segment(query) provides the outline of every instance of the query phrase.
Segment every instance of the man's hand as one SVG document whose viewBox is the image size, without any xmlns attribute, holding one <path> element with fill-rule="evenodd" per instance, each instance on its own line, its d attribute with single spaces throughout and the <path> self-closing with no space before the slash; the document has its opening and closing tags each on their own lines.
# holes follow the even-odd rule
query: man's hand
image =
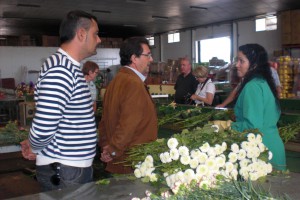
<svg viewBox="0 0 300 200">
<path fill-rule="evenodd" d="M 107 163 L 108 162 L 112 161 L 113 160 L 112 156 L 109 151 L 108 149 L 109 149 L 108 145 L 103 147 L 101 155 L 100 160 Z"/>
<path fill-rule="evenodd" d="M 25 140 L 20 143 L 21 147 L 21 149 L 23 157 L 29 160 L 35 160 L 36 158 L 36 154 L 32 152 L 30 145 L 28 140 Z"/>
</svg>

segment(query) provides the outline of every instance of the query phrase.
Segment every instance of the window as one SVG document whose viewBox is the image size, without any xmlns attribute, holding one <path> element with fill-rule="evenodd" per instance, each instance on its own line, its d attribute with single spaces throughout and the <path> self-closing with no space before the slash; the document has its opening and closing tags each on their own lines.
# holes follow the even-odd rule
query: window
<svg viewBox="0 0 300 200">
<path fill-rule="evenodd" d="M 147 40 L 149 41 L 149 45 L 151 46 L 154 46 L 155 45 L 154 41 L 154 37 L 152 36 L 148 37 L 147 36 Z"/>
<path fill-rule="evenodd" d="M 275 30 L 277 29 L 277 17 L 275 16 L 271 16 L 269 17 L 258 19 L 256 19 L 256 32 L 262 31 L 266 31 Z"/>
<path fill-rule="evenodd" d="M 216 38 L 210 39 L 200 40 L 200 49 L 198 46 L 199 51 L 195 54 L 199 55 L 200 52 L 200 60 L 196 59 L 200 62 L 207 62 L 214 57 L 217 57 L 218 59 L 222 59 L 226 62 L 230 62 L 231 45 L 231 41 L 229 36 L 227 37 Z M 199 45 L 199 40 L 198 43 Z"/>
<path fill-rule="evenodd" d="M 172 33 L 168 34 L 168 43 L 171 43 L 180 42 L 180 33 L 178 32 L 176 33 Z"/>
</svg>

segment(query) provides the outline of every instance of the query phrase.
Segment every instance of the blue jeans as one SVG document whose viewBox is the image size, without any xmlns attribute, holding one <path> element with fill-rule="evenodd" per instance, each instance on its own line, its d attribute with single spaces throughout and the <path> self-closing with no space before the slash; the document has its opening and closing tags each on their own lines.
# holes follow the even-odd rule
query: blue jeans
<svg viewBox="0 0 300 200">
<path fill-rule="evenodd" d="M 59 185 L 54 185 L 51 180 L 51 177 L 56 174 L 56 172 L 54 168 L 50 165 L 36 166 L 36 176 L 39 183 L 43 192 L 47 191 L 60 189 L 68 187 L 82 184 L 87 183 L 93 181 L 93 169 L 91 165 L 91 167 L 83 168 L 68 166 L 61 164 L 60 163 L 60 168 L 59 172 L 60 176 L 60 181 Z"/>
</svg>

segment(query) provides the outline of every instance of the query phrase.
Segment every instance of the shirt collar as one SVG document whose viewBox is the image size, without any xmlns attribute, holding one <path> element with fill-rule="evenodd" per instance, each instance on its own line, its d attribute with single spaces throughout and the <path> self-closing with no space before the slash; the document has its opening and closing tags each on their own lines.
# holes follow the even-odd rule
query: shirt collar
<svg viewBox="0 0 300 200">
<path fill-rule="evenodd" d="M 130 69 L 134 72 L 134 73 L 138 75 L 140 79 L 144 82 L 146 78 L 144 75 L 135 69 L 131 67 L 127 66 L 123 66 Z"/>
<path fill-rule="evenodd" d="M 59 52 L 68 57 L 68 59 L 72 61 L 72 63 L 78 66 L 80 66 L 80 62 L 79 62 L 74 59 L 65 51 L 61 48 L 59 48 L 58 51 Z"/>
</svg>

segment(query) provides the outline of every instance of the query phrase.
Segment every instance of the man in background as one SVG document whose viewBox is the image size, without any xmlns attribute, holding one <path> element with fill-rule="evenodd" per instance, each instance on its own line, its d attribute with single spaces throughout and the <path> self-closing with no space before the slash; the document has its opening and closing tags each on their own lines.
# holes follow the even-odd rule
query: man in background
<svg viewBox="0 0 300 200">
<path fill-rule="evenodd" d="M 190 99 L 191 95 L 195 93 L 197 89 L 197 87 L 199 83 L 198 82 L 192 73 L 192 68 L 191 63 L 189 59 L 185 57 L 180 60 L 180 67 L 181 73 L 178 77 L 174 87 L 175 91 L 175 102 L 179 104 L 188 104 L 191 102 Z"/>
<path fill-rule="evenodd" d="M 43 191 L 58 189 L 89 182 L 93 180 L 93 174 L 92 163 L 96 153 L 96 144 L 97 136 L 91 94 L 83 74 L 80 68 L 80 61 L 97 53 L 96 48 L 101 41 L 98 35 L 99 31 L 96 17 L 82 11 L 70 11 L 61 23 L 59 32 L 61 45 L 57 52 L 48 58 L 44 63 L 41 69 L 40 74 L 35 87 L 35 93 L 36 111 L 29 134 L 29 139 L 21 142 L 22 153 L 24 157 L 30 160 L 36 159 L 36 177 L 41 186 Z"/>
<path fill-rule="evenodd" d="M 144 82 L 149 71 L 150 63 L 153 61 L 148 41 L 146 38 L 140 37 L 134 37 L 126 40 L 122 45 L 120 49 L 121 67 L 118 73 L 108 86 L 103 101 L 103 111 L 101 121 L 99 125 L 99 146 L 101 147 L 102 151 L 100 159 L 107 164 L 105 170 L 110 173 L 114 173 L 123 174 L 132 173 L 133 169 L 129 166 L 125 166 L 124 160 L 126 157 L 126 152 L 132 147 L 136 145 L 151 142 L 157 139 L 158 126 L 156 109 L 145 83 Z"/>
</svg>

